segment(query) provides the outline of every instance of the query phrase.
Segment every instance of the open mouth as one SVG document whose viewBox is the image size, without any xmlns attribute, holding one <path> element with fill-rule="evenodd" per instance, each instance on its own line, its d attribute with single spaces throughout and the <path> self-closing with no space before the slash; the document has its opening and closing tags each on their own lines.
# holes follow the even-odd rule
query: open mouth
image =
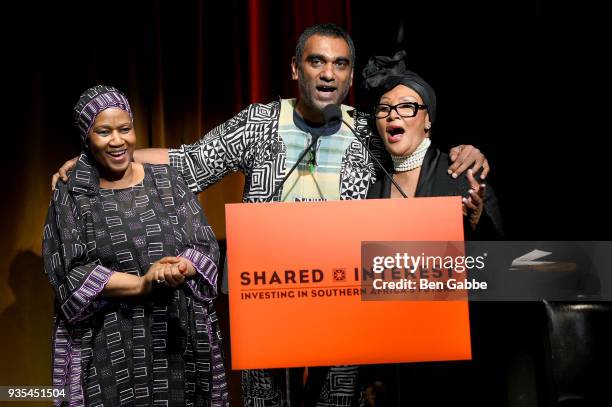
<svg viewBox="0 0 612 407">
<path fill-rule="evenodd" d="M 401 137 L 405 132 L 405 131 L 402 127 L 392 126 L 388 126 L 386 130 L 387 135 L 390 142 L 395 142 L 399 141 Z"/>
<path fill-rule="evenodd" d="M 107 154 L 114 160 L 122 160 L 126 154 L 127 153 L 127 149 L 123 149 L 123 150 L 112 151 L 105 153 Z"/>
<path fill-rule="evenodd" d="M 324 96 L 330 96 L 335 92 L 337 88 L 332 86 L 326 86 L 322 85 L 324 86 L 317 86 L 316 88 L 319 93 L 320 94 Z"/>
</svg>

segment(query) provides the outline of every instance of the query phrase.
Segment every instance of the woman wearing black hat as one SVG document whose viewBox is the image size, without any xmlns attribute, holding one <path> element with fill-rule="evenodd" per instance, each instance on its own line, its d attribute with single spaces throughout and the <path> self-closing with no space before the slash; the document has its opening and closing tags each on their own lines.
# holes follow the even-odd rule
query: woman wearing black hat
<svg viewBox="0 0 612 407">
<path fill-rule="evenodd" d="M 394 180 L 409 197 L 462 196 L 466 239 L 492 240 L 503 236 L 501 219 L 496 198 L 490 186 L 478 182 L 470 169 L 467 174 L 453 177 L 447 173 L 449 156 L 435 147 L 430 138 L 436 114 L 436 96 L 432 87 L 417 74 L 406 69 L 404 61 L 405 51 L 400 51 L 393 57 L 376 56 L 371 58 L 363 72 L 364 84 L 372 109 L 371 127 L 382 139 L 389 156 L 389 166 Z M 419 400 L 418 391 L 406 391 L 410 377 L 416 377 L 418 369 L 411 365 L 372 365 L 362 368 L 361 372 L 365 402 L 373 406 L 400 405 L 400 397 L 413 402 Z M 368 193 L 368 198 L 402 198 L 403 194 L 385 177 L 379 177 Z M 446 370 L 446 364 L 440 364 L 435 377 L 442 382 L 455 370 Z M 444 392 L 428 397 L 429 404 L 436 397 L 445 397 Z M 415 369 L 406 371 L 409 366 Z"/>
<path fill-rule="evenodd" d="M 467 235 L 472 238 L 477 231 L 480 237 L 492 237 L 501 235 L 501 221 L 496 199 L 490 187 L 476 181 L 475 175 L 469 169 L 466 175 L 455 178 L 448 175 L 449 157 L 433 145 L 430 138 L 436 113 L 436 96 L 432 87 L 417 74 L 406 69 L 404 61 L 405 51 L 400 51 L 392 58 L 379 56 L 371 58 L 363 72 L 365 88 L 373 106 L 372 128 L 382 139 L 391 157 L 393 178 L 409 197 L 462 196 Z M 368 198 L 402 198 L 401 192 L 386 177 L 380 177 L 369 190 Z"/>
</svg>

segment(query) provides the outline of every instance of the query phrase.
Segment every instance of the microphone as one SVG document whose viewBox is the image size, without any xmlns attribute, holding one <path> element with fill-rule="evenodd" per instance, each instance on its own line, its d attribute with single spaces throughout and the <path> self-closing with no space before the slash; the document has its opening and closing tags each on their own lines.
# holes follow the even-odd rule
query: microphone
<svg viewBox="0 0 612 407">
<path fill-rule="evenodd" d="M 338 122 L 342 121 L 342 114 L 341 110 L 339 106 L 335 104 L 329 104 L 324 107 L 323 112 L 324 119 L 326 124 L 329 125 L 337 124 Z"/>
<path fill-rule="evenodd" d="M 344 120 L 342 118 L 342 114 L 341 110 L 339 106 L 335 104 L 329 104 L 324 108 L 323 112 L 326 122 L 336 122 L 340 121 L 344 123 L 351 131 L 355 137 L 362 145 L 370 155 L 374 161 L 384 173 L 385 175 L 392 183 L 398 190 L 404 198 L 407 198 L 407 195 L 388 172 L 368 147 L 365 142 L 361 139 L 352 126 Z"/>
<path fill-rule="evenodd" d="M 312 138 L 311 141 L 301 154 L 296 162 L 280 183 L 277 185 L 272 194 L 265 202 L 271 202 L 282 187 L 288 178 L 297 167 L 304 158 L 307 153 L 315 146 L 318 140 L 324 132 L 324 130 L 330 126 L 330 124 L 336 123 L 340 120 L 336 119 L 333 123 L 331 117 L 325 116 L 325 110 L 328 106 L 327 105 L 323 112 L 324 114 L 325 124 L 321 131 L 311 134 Z"/>
</svg>

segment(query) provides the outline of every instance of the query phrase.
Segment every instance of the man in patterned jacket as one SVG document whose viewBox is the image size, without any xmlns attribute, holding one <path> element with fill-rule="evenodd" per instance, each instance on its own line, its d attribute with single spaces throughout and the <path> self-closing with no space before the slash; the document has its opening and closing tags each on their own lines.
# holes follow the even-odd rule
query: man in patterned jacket
<svg viewBox="0 0 612 407">
<path fill-rule="evenodd" d="M 299 38 L 292 64 L 292 79 L 299 82 L 299 99 L 283 99 L 266 104 L 252 104 L 226 122 L 216 127 L 195 143 L 174 149 L 142 149 L 135 152 L 135 161 L 153 163 L 169 163 L 179 169 L 191 189 L 197 194 L 213 184 L 230 172 L 241 171 L 246 175 L 242 202 L 262 202 L 270 200 L 293 201 L 314 201 L 348 199 L 364 199 L 379 170 L 372 163 L 369 154 L 344 125 L 325 127 L 322 111 L 327 104 L 340 104 L 345 98 L 352 84 L 355 54 L 353 41 L 345 31 L 333 24 L 321 24 L 306 29 Z M 308 386 L 318 395 L 317 406 L 352 406 L 358 397 L 357 366 L 337 366 L 324 370 L 321 386 Z M 284 396 L 280 384 L 281 372 L 268 370 L 249 370 L 243 372 L 242 383 L 245 406 L 284 406 Z M 484 176 L 488 171 L 488 164 L 481 153 L 471 145 L 453 148 L 450 155 L 454 162 L 448 171 L 459 174 L 473 164 L 475 170 L 484 165 Z M 365 115 L 348 106 L 342 105 L 343 118 L 354 126 L 375 154 L 384 148 L 379 138 L 371 136 Z M 321 134 L 313 151 L 309 154 L 307 162 L 300 165 L 273 197 L 275 189 L 309 143 L 313 134 Z M 66 173 L 73 165 L 72 160 L 65 164 L 55 176 L 67 180 Z"/>
</svg>

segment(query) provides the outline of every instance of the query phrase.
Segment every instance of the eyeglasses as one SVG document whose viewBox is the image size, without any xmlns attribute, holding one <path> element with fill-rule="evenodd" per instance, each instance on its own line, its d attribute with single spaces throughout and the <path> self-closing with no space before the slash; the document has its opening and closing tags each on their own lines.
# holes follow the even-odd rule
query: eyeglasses
<svg viewBox="0 0 612 407">
<path fill-rule="evenodd" d="M 415 102 L 405 102 L 393 106 L 386 104 L 380 104 L 376 106 L 374 110 L 374 114 L 377 119 L 385 118 L 390 115 L 391 111 L 394 110 L 402 117 L 413 117 L 417 115 L 419 109 L 427 109 L 427 105 L 422 105 Z"/>
</svg>

